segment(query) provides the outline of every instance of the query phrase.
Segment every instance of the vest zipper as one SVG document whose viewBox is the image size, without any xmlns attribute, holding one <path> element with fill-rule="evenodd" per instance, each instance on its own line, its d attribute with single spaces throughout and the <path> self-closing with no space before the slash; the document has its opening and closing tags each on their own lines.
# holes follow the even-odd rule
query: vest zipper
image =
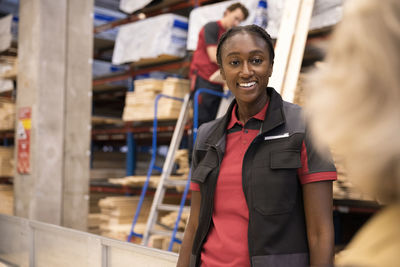
<svg viewBox="0 0 400 267">
<path fill-rule="evenodd" d="M 251 144 L 250 144 L 243 157 L 242 170 L 242 188 L 246 199 L 246 203 L 248 199 L 248 203 L 249 213 L 248 232 L 248 244 L 249 254 L 250 266 L 253 266 L 251 257 L 252 253 L 251 254 L 252 249 L 252 245 L 250 244 L 251 240 L 250 231 L 250 227 L 251 213 L 252 213 L 251 209 L 253 206 L 251 196 L 248 196 L 247 193 L 248 181 L 246 185 L 246 183 L 243 175 L 244 175 L 245 160 L 248 153 L 252 147 L 255 143 L 259 142 L 260 138 L 262 135 L 260 132 L 253 140 Z"/>
</svg>

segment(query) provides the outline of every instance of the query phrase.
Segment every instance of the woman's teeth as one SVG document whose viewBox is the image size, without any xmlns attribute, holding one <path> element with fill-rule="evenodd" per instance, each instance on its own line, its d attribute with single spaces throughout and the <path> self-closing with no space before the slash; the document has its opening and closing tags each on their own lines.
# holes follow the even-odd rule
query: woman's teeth
<svg viewBox="0 0 400 267">
<path fill-rule="evenodd" d="M 251 87 L 257 83 L 255 82 L 250 82 L 248 83 L 239 83 L 239 86 L 244 87 Z"/>
</svg>

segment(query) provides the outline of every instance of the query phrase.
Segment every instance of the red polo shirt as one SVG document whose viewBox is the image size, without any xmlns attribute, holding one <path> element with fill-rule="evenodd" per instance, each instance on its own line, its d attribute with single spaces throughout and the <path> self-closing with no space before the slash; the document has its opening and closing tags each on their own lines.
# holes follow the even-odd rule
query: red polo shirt
<svg viewBox="0 0 400 267">
<path fill-rule="evenodd" d="M 228 132 L 226 140 L 226 145 L 224 157 L 221 164 L 214 197 L 214 203 L 211 226 L 206 240 L 203 246 L 201 256 L 201 267 L 231 266 L 233 267 L 240 266 L 250 266 L 248 246 L 248 227 L 249 213 L 246 201 L 242 187 L 242 164 L 244 155 L 252 141 L 259 133 L 259 126 L 254 127 L 261 124 L 254 120 L 264 121 L 266 112 L 269 103 L 267 103 L 261 111 L 255 115 L 244 125 L 238 119 L 236 115 L 237 104 L 233 109 L 230 122 L 227 127 Z M 299 177 L 301 184 L 325 180 L 336 180 L 336 173 L 318 173 L 312 174 L 308 172 L 306 147 L 303 142 L 301 154 L 302 167 L 298 169 Z M 200 187 L 197 183 L 191 182 L 191 190 L 200 191 Z"/>
</svg>

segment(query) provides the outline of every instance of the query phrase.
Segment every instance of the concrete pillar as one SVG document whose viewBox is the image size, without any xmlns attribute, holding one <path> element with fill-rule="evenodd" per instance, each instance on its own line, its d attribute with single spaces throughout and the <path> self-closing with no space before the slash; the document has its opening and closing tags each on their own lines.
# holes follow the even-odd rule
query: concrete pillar
<svg viewBox="0 0 400 267">
<path fill-rule="evenodd" d="M 91 106 L 91 88 L 92 74 L 91 63 L 93 44 L 93 0 L 20 0 L 20 11 L 18 53 L 19 67 L 17 85 L 17 117 L 20 109 L 27 107 L 32 109 L 30 147 L 30 172 L 25 174 L 16 172 L 14 183 L 15 203 L 15 214 L 18 216 L 82 230 L 86 230 L 88 206 Z M 15 138 L 18 140 L 18 130 Z M 18 149 L 16 144 L 16 154 L 18 154 Z"/>
</svg>

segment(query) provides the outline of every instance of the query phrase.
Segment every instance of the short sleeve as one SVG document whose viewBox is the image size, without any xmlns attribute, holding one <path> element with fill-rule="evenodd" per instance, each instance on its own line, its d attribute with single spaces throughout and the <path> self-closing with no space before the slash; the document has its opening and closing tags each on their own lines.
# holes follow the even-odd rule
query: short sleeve
<svg viewBox="0 0 400 267">
<path fill-rule="evenodd" d="M 306 133 L 306 137 L 302 144 L 301 155 L 301 159 L 302 167 L 298 169 L 299 178 L 301 184 L 305 184 L 313 182 L 324 181 L 333 181 L 337 180 L 337 174 L 336 169 L 330 156 L 322 156 L 315 148 L 312 143 L 310 138 Z"/>
<path fill-rule="evenodd" d="M 217 45 L 218 41 L 219 34 L 219 30 L 218 23 L 216 22 L 208 22 L 204 27 L 204 34 L 206 46 L 213 45 Z"/>
<path fill-rule="evenodd" d="M 190 189 L 190 190 L 195 191 L 200 191 L 200 186 L 199 184 L 192 181 L 191 180 Z"/>
</svg>

